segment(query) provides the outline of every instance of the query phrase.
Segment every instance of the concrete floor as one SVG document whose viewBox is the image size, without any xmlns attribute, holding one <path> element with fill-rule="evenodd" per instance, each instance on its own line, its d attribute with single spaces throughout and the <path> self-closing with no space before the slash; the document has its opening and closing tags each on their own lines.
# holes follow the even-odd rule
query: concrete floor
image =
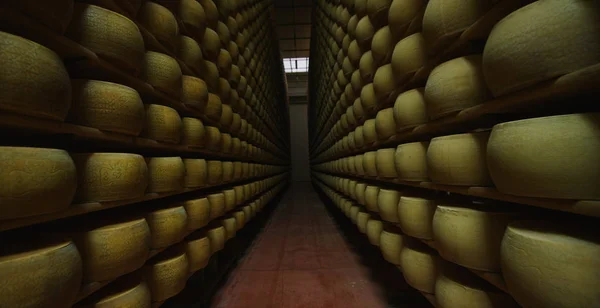
<svg viewBox="0 0 600 308">
<path fill-rule="evenodd" d="M 268 307 L 281 308 L 304 307 L 310 308 L 325 307 L 365 308 L 390 307 L 432 307 L 419 293 L 407 286 L 400 271 L 395 267 L 383 260 L 377 248 L 371 245 L 345 217 L 331 207 L 327 207 L 309 182 L 294 183 L 277 206 L 270 220 L 244 256 L 228 276 L 222 287 L 218 290 L 211 303 L 211 307 L 227 308 L 238 307 Z"/>
</svg>

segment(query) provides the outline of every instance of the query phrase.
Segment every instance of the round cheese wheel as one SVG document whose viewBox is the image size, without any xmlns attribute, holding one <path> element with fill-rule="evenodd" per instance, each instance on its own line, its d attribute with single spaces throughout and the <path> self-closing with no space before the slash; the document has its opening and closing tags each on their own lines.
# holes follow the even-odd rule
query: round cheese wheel
<svg viewBox="0 0 600 308">
<path fill-rule="evenodd" d="M 364 130 L 363 126 L 359 126 L 355 129 L 354 134 L 354 142 L 357 149 L 359 149 L 363 148 L 365 144 L 364 137 Z"/>
<path fill-rule="evenodd" d="M 204 268 L 208 265 L 211 254 L 210 240 L 207 235 L 205 231 L 202 231 L 193 233 L 186 238 L 186 252 L 189 264 L 189 272 L 193 273 Z"/>
<path fill-rule="evenodd" d="M 353 156 L 347 158 L 348 168 L 348 174 L 352 175 L 356 174 L 355 163 L 355 157 Z M 351 139 L 349 138 L 349 140 L 353 140 Z"/>
<path fill-rule="evenodd" d="M 195 0 L 181 0 L 177 1 L 163 0 L 158 1 L 158 2 L 171 10 L 177 17 L 177 18 L 187 31 L 195 36 L 201 35 L 205 32 L 207 18 L 205 10 L 199 2 Z"/>
<path fill-rule="evenodd" d="M 143 3 L 137 15 L 137 20 L 141 25 L 144 28 L 148 31 L 165 47 L 172 52 L 176 50 L 177 46 L 177 38 L 179 34 L 179 28 L 177 20 L 173 13 L 163 6 L 154 2 L 149 1 Z"/>
<path fill-rule="evenodd" d="M 97 128 L 101 130 L 126 134 L 136 136 L 140 134 L 144 124 L 145 116 L 144 105 L 137 91 L 129 87 L 114 83 L 94 80 L 72 80 L 72 95 L 73 99 L 72 104 L 67 120 L 69 122 L 85 126 Z"/>
<path fill-rule="evenodd" d="M 370 49 L 371 42 L 375 33 L 375 29 L 368 16 L 363 16 L 359 21 L 356 28 L 356 40 L 359 45 L 362 49 L 366 50 Z"/>
<path fill-rule="evenodd" d="M 68 208 L 74 197 L 77 185 L 77 172 L 75 163 L 66 151 L 55 149 L 16 147 L 0 147 L 0 205 L 0 219 L 7 219 L 30 216 L 62 211 Z"/>
<path fill-rule="evenodd" d="M 223 191 L 225 203 L 225 211 L 227 212 L 233 210 L 236 206 L 236 199 L 235 190 L 233 189 L 229 189 Z"/>
<path fill-rule="evenodd" d="M 209 160 L 208 162 L 207 160 L 208 174 L 208 183 L 213 186 L 221 184 L 223 180 L 223 165 L 222 161 L 213 160 Z"/>
<path fill-rule="evenodd" d="M 139 274 L 132 274 L 119 279 L 98 291 L 92 294 L 75 304 L 73 307 L 81 308 L 86 307 L 102 308 L 119 307 L 132 307 L 147 308 L 152 307 L 150 289 L 146 281 L 142 280 Z"/>
<path fill-rule="evenodd" d="M 378 177 L 383 178 L 396 178 L 398 175 L 396 171 L 395 164 L 395 155 L 396 149 L 392 148 L 388 148 L 384 149 L 380 149 L 376 151 L 376 163 L 377 173 Z"/>
<path fill-rule="evenodd" d="M 150 243 L 151 235 L 149 227 L 144 218 L 108 220 L 106 221 L 99 221 L 87 222 L 85 227 L 73 233 L 73 238 L 82 260 L 83 268 L 83 282 L 100 282 L 114 279 L 142 267 L 148 257 L 150 250 Z"/>
<path fill-rule="evenodd" d="M 387 109 L 380 110 L 377 114 L 375 121 L 377 136 L 382 140 L 386 140 L 395 135 L 396 131 L 396 124 L 394 118 L 394 108 L 385 108 Z"/>
<path fill-rule="evenodd" d="M 0 305 L 7 307 L 67 307 L 73 304 L 80 288 L 82 276 L 82 262 L 75 244 L 69 240 L 39 241 L 16 242 L 3 242 L 3 251 L 0 255 L 0 271 L 2 275 L 0 282 Z"/>
<path fill-rule="evenodd" d="M 438 273 L 438 268 L 437 253 L 428 246 L 418 241 L 410 239 L 412 240 L 406 240 L 400 253 L 400 265 L 405 279 L 408 284 L 419 291 L 431 294 L 435 293 L 435 286 Z"/>
<path fill-rule="evenodd" d="M 357 224 L 357 220 L 358 214 L 360 210 L 360 207 L 355 205 L 352 205 L 349 210 L 350 214 L 351 221 L 355 224 Z"/>
<path fill-rule="evenodd" d="M 117 13 L 98 6 L 80 3 L 75 3 L 72 21 L 71 21 L 65 35 L 80 44 L 89 49 L 108 61 L 115 64 L 120 67 L 135 73 L 139 72 L 143 65 L 145 47 L 143 38 L 136 24 L 126 17 Z M 111 25 L 109 28 L 105 25 Z"/>
<path fill-rule="evenodd" d="M 236 221 L 236 229 L 237 231 L 241 230 L 244 226 L 246 222 L 246 217 L 244 211 L 240 210 L 238 210 L 232 213 Z"/>
<path fill-rule="evenodd" d="M 226 231 L 224 227 L 219 223 L 215 222 L 208 227 L 207 232 L 207 237 L 209 238 L 210 242 L 211 254 L 214 254 L 219 251 L 223 249 L 225 244 L 226 238 Z"/>
<path fill-rule="evenodd" d="M 376 125 L 375 119 L 367 119 L 363 124 L 363 133 L 364 141 L 365 145 L 369 146 L 373 146 L 378 140 L 379 139 L 377 134 Z"/>
<path fill-rule="evenodd" d="M 180 35 L 178 39 L 178 52 L 177 57 L 189 68 L 197 75 L 202 70 L 203 62 L 203 58 L 202 51 L 200 47 L 196 41 L 192 38 L 184 35 Z"/>
<path fill-rule="evenodd" d="M 232 138 L 230 134 L 222 133 L 221 141 L 220 152 L 225 153 L 231 153 L 232 147 Z"/>
<path fill-rule="evenodd" d="M 394 45 L 396 41 L 392 35 L 390 28 L 387 26 L 377 30 L 373 36 L 371 44 L 371 50 L 372 54 L 375 64 L 379 66 L 390 62 L 391 57 L 394 49 Z"/>
<path fill-rule="evenodd" d="M 370 19 L 376 27 L 381 27 L 387 23 L 387 19 L 388 13 L 392 0 L 367 0 L 367 13 Z"/>
<path fill-rule="evenodd" d="M 84 153 L 80 154 L 72 154 L 72 158 L 75 163 L 77 171 L 77 191 L 75 197 L 75 202 L 99 202 L 125 200 L 138 198 L 143 196 L 149 184 L 150 178 L 149 169 L 143 157 L 137 154 L 121 153 Z"/>
<path fill-rule="evenodd" d="M 206 83 L 201 79 L 196 77 L 184 75 L 182 78 L 182 84 L 181 101 L 185 104 L 192 107 L 202 111 L 206 108 L 208 100 L 208 88 Z"/>
<path fill-rule="evenodd" d="M 210 206 L 210 220 L 215 220 L 213 219 L 217 218 L 225 213 L 225 195 L 222 193 L 215 193 L 207 196 Z"/>
<path fill-rule="evenodd" d="M 371 83 L 364 86 L 361 91 L 360 98 L 360 102 L 364 111 L 365 115 L 373 115 L 377 108 L 378 103 L 378 99 L 375 92 L 374 84 Z"/>
<path fill-rule="evenodd" d="M 0 98 L 0 110 L 63 121 L 66 117 L 71 105 L 71 87 L 68 74 L 61 59 L 51 50 L 32 41 L 0 31 L 0 39 L 3 43 L 0 47 L 0 60 L 5 73 L 0 75 L 0 90 L 2 94 Z"/>
<path fill-rule="evenodd" d="M 427 63 L 427 56 L 425 42 L 423 36 L 420 32 L 411 35 L 401 40 L 395 45 L 391 58 L 391 64 L 394 74 L 400 76 L 406 76 L 417 71 Z"/>
<path fill-rule="evenodd" d="M 201 0 L 199 1 L 198 1 L 202 6 L 205 12 L 207 20 L 207 26 L 212 28 L 216 28 L 218 24 L 219 13 L 217 7 L 213 1 L 209 0 Z"/>
<path fill-rule="evenodd" d="M 219 74 L 218 69 L 215 63 L 214 63 L 209 60 L 205 60 L 203 63 L 203 69 L 200 73 L 200 77 L 206 82 L 209 90 L 213 92 L 218 90 Z"/>
<path fill-rule="evenodd" d="M 187 225 L 188 217 L 184 207 L 180 204 L 176 204 L 165 208 L 154 210 L 146 213 L 145 217 L 151 232 L 151 247 L 154 249 L 164 248 L 174 244 L 180 242 L 187 233 Z"/>
<path fill-rule="evenodd" d="M 144 66 L 142 71 L 141 78 L 156 89 L 169 95 L 176 99 L 180 99 L 182 91 L 182 73 L 178 62 L 173 58 L 165 54 L 149 51 L 145 53 L 144 62 Z"/>
<path fill-rule="evenodd" d="M 240 180 L 243 178 L 242 175 L 242 162 L 236 161 L 237 162 L 233 162 L 233 180 L 236 181 Z M 242 196 L 244 195 L 242 194 L 238 194 L 236 191 L 236 198 Z M 234 140 L 235 142 L 235 137 Z"/>
<path fill-rule="evenodd" d="M 433 198 L 416 196 L 407 196 L 405 195 L 400 198 L 398 206 L 399 225 L 404 233 L 412 237 L 428 240 L 433 239 L 433 229 L 432 224 L 434 215 L 437 207 L 437 203 Z"/>
<path fill-rule="evenodd" d="M 370 214 L 366 212 L 360 211 L 359 211 L 357 215 L 357 224 L 358 228 L 361 233 L 365 234 L 367 230 L 366 229 L 367 224 L 370 218 Z"/>
<path fill-rule="evenodd" d="M 471 308 L 478 308 L 509 307 L 514 308 L 519 307 L 509 295 L 500 291 L 486 281 L 478 277 L 474 274 L 466 269 L 450 263 L 442 261 L 438 266 L 438 275 L 435 286 L 435 294 L 437 307 L 446 308 L 460 307 Z"/>
<path fill-rule="evenodd" d="M 151 157 L 145 159 L 148 166 L 149 181 L 148 186 L 146 191 L 152 193 L 159 193 L 177 191 L 183 189 L 186 169 L 181 157 Z"/>
<path fill-rule="evenodd" d="M 243 211 L 247 221 L 250 221 L 253 217 L 252 207 L 249 205 L 247 205 L 242 208 Z"/>
<path fill-rule="evenodd" d="M 490 35 L 484 50 L 483 70 L 488 85 L 495 97 L 515 92 L 540 82 L 596 64 L 600 61 L 600 56 L 588 46 L 600 46 L 600 40 L 597 35 L 600 30 L 600 22 L 589 12 L 600 9 L 598 3 L 586 1 L 571 1 L 564 3 L 557 1 L 544 1 L 530 4 L 514 12 L 497 23 Z"/>
<path fill-rule="evenodd" d="M 222 110 L 220 120 L 220 125 L 223 129 L 227 130 L 231 125 L 233 121 L 233 111 L 230 105 L 222 104 Z"/>
<path fill-rule="evenodd" d="M 370 177 L 375 177 L 377 176 L 376 157 L 376 151 L 370 151 L 372 152 L 367 152 L 363 154 L 364 156 L 363 163 L 363 167 L 367 176 Z"/>
<path fill-rule="evenodd" d="M 203 52 L 204 57 L 212 61 L 216 61 L 220 52 L 221 48 L 221 42 L 218 34 L 213 29 L 207 28 L 205 32 L 200 45 L 201 45 Z"/>
<path fill-rule="evenodd" d="M 600 114 L 595 113 L 587 114 L 573 114 L 529 119 L 498 124 L 493 128 L 487 148 L 487 158 L 490 174 L 499 191 L 507 194 L 532 197 L 575 199 L 600 199 L 600 191 L 596 183 L 600 183 L 600 163 L 596 159 L 600 150 L 600 129 L 598 125 L 600 121 Z"/>
<path fill-rule="evenodd" d="M 371 244 L 376 246 L 380 246 L 380 237 L 383 230 L 383 223 L 382 221 L 375 218 L 370 218 L 367 222 L 366 228 L 366 232 L 368 239 Z"/>
<path fill-rule="evenodd" d="M 358 121 L 362 121 L 365 117 L 365 112 L 362 106 L 362 103 L 360 98 L 357 98 L 353 103 L 352 108 L 353 106 L 355 116 L 357 120 Z"/>
<path fill-rule="evenodd" d="M 234 216 L 227 216 L 220 220 L 220 221 L 226 231 L 226 240 L 229 240 L 236 236 L 237 224 Z"/>
<path fill-rule="evenodd" d="M 183 246 L 177 246 L 162 253 L 151 259 L 147 264 L 144 271 L 145 276 L 151 291 L 153 302 L 161 302 L 181 292 L 185 287 L 189 271 L 188 257 Z"/>
<path fill-rule="evenodd" d="M 225 161 L 227 162 L 223 162 L 223 181 L 227 183 L 232 181 L 233 179 L 234 169 L 233 162 Z"/>
<path fill-rule="evenodd" d="M 401 250 L 403 249 L 405 240 L 404 236 L 398 228 L 391 226 L 386 226 L 381 233 L 380 238 L 380 248 L 383 256 L 385 260 L 397 266 L 401 266 Z"/>
<path fill-rule="evenodd" d="M 364 162 L 364 155 L 362 154 L 355 156 L 355 165 L 356 175 L 361 177 L 365 175 Z"/>
<path fill-rule="evenodd" d="M 188 231 L 193 231 L 203 227 L 207 225 L 210 220 L 210 215 L 211 207 L 208 198 L 200 198 L 186 201 L 182 204 L 186 212 L 187 216 L 187 227 Z"/>
<path fill-rule="evenodd" d="M 358 203 L 364 206 L 366 206 L 366 197 L 365 193 L 367 186 L 367 184 L 363 183 L 357 183 L 355 187 L 355 190 L 354 195 L 357 197 L 355 198 L 358 202 Z"/>
<path fill-rule="evenodd" d="M 502 242 L 501 251 L 502 271 L 509 293 L 524 307 L 592 307 L 597 304 L 600 293 L 597 287 L 600 278 L 597 271 L 600 265 L 598 259 L 594 257 L 600 253 L 600 243 L 596 235 L 597 231 L 596 226 L 578 222 L 574 223 L 560 221 L 554 222 L 524 221 L 511 223 L 507 229 Z"/>
<path fill-rule="evenodd" d="M 481 61 L 481 55 L 471 55 L 454 59 L 441 64 L 433 69 L 427 81 L 424 92 L 426 101 L 427 113 L 431 119 L 435 119 L 450 115 L 463 109 L 484 103 L 490 96 L 483 75 Z"/>
<path fill-rule="evenodd" d="M 221 146 L 221 140 L 222 136 L 220 131 L 215 127 L 209 126 L 205 126 L 205 147 L 213 151 L 219 150 Z"/>
<path fill-rule="evenodd" d="M 74 9 L 74 4 L 72 0 L 56 0 L 41 2 L 41 3 L 35 0 L 7 0 L 6 2 L 9 7 L 14 8 L 31 17 L 40 23 L 54 31 L 62 34 L 66 29 L 70 21 L 71 21 Z"/>
<path fill-rule="evenodd" d="M 363 53 L 358 44 L 356 40 L 352 40 L 349 45 L 348 48 L 348 57 L 353 66 L 358 67 L 358 66 L 360 62 L 360 58 L 362 57 Z"/>
<path fill-rule="evenodd" d="M 418 88 L 409 90 L 398 95 L 395 101 L 393 109 L 396 126 L 396 131 L 400 132 L 428 122 L 428 117 L 426 109 L 426 103 L 424 95 L 424 88 Z"/>
<path fill-rule="evenodd" d="M 486 131 L 482 132 L 461 134 L 433 138 L 430 143 L 427 152 L 427 162 L 429 178 L 436 183 L 451 185 L 474 186 L 490 186 L 492 183 L 488 171 L 486 159 L 486 149 L 490 133 Z"/>
<path fill-rule="evenodd" d="M 398 178 L 405 181 L 428 181 L 427 154 L 427 150 L 430 142 L 414 142 L 399 145 L 396 149 L 395 154 L 395 167 Z"/>
<path fill-rule="evenodd" d="M 399 90 L 398 87 L 402 82 L 397 76 L 392 69 L 391 64 L 387 64 L 378 68 L 374 76 L 373 83 L 373 88 L 376 99 L 377 100 L 376 105 L 386 105 L 390 102 L 394 100 Z"/>
<path fill-rule="evenodd" d="M 380 217 L 385 221 L 395 223 L 399 222 L 398 210 L 398 206 L 400 198 L 402 194 L 398 191 L 389 189 L 379 189 L 377 201 L 377 206 Z"/>
<path fill-rule="evenodd" d="M 185 171 L 184 186 L 187 188 L 197 188 L 206 186 L 207 182 L 208 174 L 208 169 L 206 161 L 203 159 L 198 159 L 184 158 L 183 161 L 185 167 Z"/>
<path fill-rule="evenodd" d="M 408 1 L 404 0 L 393 0 L 389 8 L 389 12 L 387 17 L 390 29 L 395 37 L 400 37 L 404 36 L 409 25 L 417 16 L 421 15 L 425 6 L 428 1 L 422 0 L 412 0 Z"/>
<path fill-rule="evenodd" d="M 180 142 L 182 133 L 182 120 L 176 110 L 170 107 L 153 104 L 145 105 L 146 123 L 140 136 L 162 142 L 178 144 Z"/>
<path fill-rule="evenodd" d="M 212 93 L 208 93 L 208 98 L 207 105 L 204 110 L 204 114 L 210 119 L 216 121 L 220 121 L 223 109 L 223 105 L 221 99 L 216 95 Z"/>
</svg>

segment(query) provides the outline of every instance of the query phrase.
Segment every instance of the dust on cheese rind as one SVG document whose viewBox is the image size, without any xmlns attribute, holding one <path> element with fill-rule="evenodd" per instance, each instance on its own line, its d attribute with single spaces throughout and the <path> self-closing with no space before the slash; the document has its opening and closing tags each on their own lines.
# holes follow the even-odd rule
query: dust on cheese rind
<svg viewBox="0 0 600 308">
<path fill-rule="evenodd" d="M 185 165 L 180 157 L 150 157 L 146 159 L 148 167 L 149 181 L 147 189 L 147 192 L 152 193 L 157 193 L 177 191 L 183 189 L 183 187 L 185 176 Z"/>
<path fill-rule="evenodd" d="M 153 249 L 157 249 L 167 247 L 181 241 L 187 232 L 187 225 L 188 217 L 184 207 L 180 204 L 176 204 L 171 206 L 166 207 L 147 212 L 145 216 L 146 221 L 150 229 L 151 235 L 151 242 L 150 244 Z"/>
</svg>

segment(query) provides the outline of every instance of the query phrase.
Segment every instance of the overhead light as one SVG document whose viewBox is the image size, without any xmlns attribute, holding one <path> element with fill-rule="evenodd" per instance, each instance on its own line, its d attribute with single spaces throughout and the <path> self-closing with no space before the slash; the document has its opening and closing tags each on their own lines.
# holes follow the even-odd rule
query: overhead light
<svg viewBox="0 0 600 308">
<path fill-rule="evenodd" d="M 309 61 L 309 57 L 302 57 L 300 58 L 285 58 L 283 59 L 284 69 L 286 73 L 295 73 L 308 72 Z"/>
</svg>

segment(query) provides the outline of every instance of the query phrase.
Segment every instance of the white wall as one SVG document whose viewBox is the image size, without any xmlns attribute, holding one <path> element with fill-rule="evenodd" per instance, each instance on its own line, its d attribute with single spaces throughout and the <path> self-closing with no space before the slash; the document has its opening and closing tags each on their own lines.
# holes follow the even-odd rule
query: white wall
<svg viewBox="0 0 600 308">
<path fill-rule="evenodd" d="M 292 172 L 292 180 L 297 182 L 300 181 L 310 181 L 310 174 L 308 144 L 308 122 L 307 109 L 308 105 L 304 104 L 300 105 L 293 104 L 289 106 L 290 118 L 291 152 Z"/>
</svg>

